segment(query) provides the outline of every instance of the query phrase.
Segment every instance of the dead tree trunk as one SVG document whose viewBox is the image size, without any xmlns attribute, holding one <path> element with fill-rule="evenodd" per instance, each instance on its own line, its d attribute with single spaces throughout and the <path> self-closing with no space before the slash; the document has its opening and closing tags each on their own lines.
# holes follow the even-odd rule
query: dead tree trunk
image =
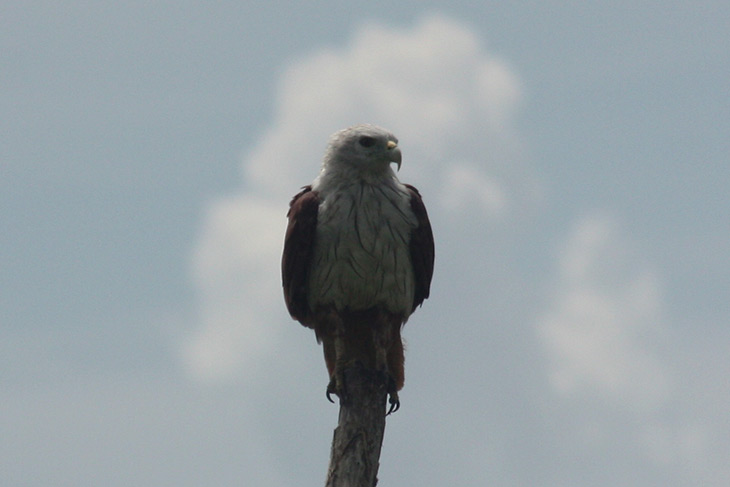
<svg viewBox="0 0 730 487">
<path fill-rule="evenodd" d="M 346 401 L 340 401 L 339 421 L 333 438 L 330 463 L 327 476 L 326 487 L 375 487 L 385 426 L 386 382 L 384 375 L 361 367 L 355 367 L 344 370 L 347 397 Z"/>
</svg>

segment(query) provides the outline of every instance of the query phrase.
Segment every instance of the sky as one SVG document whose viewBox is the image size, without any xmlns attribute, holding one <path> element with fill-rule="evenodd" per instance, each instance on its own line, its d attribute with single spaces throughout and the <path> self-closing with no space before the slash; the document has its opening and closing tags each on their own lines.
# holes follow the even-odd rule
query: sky
<svg viewBox="0 0 730 487">
<path fill-rule="evenodd" d="M 420 188 L 436 238 L 436 265 L 430 298 L 405 325 L 406 381 L 399 412 L 388 417 L 378 485 L 547 486 L 726 486 L 730 480 L 730 354 L 730 228 L 728 214 L 730 103 L 728 95 L 730 3 L 718 1 L 476 2 L 308 2 L 47 2 L 31 0 L 0 5 L 0 413 L 0 484 L 11 486 L 296 486 L 324 484 L 337 408 L 325 400 L 326 369 L 313 333 L 288 317 L 281 292 L 279 265 L 289 199 L 316 177 L 329 134 L 364 121 L 384 126 L 398 136 L 404 160 L 397 177 Z"/>
</svg>

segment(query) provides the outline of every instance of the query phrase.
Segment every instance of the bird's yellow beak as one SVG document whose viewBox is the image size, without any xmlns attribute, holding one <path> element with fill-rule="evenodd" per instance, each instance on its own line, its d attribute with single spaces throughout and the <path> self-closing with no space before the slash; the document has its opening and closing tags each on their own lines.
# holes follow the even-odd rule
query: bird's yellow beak
<svg viewBox="0 0 730 487">
<path fill-rule="evenodd" d="M 388 141 L 386 146 L 388 150 L 391 154 L 391 162 L 396 162 L 398 170 L 400 170 L 402 158 L 401 152 L 399 148 L 397 147 L 397 143 L 393 141 Z"/>
</svg>

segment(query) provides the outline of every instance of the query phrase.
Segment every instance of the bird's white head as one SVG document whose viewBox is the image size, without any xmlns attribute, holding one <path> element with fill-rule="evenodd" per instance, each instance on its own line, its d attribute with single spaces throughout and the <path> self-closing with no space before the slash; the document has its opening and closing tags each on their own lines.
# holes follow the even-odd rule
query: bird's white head
<svg viewBox="0 0 730 487">
<path fill-rule="evenodd" d="M 323 169 L 346 170 L 354 170 L 360 174 L 369 174 L 376 175 L 390 172 L 390 163 L 396 163 L 399 170 L 401 163 L 401 154 L 398 144 L 398 139 L 386 129 L 370 124 L 362 124 L 346 128 L 337 132 L 331 136 L 324 160 Z"/>
</svg>

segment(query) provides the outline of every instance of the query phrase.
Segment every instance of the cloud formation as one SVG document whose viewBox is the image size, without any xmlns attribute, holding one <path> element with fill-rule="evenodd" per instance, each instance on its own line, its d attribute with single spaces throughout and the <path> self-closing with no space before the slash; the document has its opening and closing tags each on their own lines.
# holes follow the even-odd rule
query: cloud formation
<svg viewBox="0 0 730 487">
<path fill-rule="evenodd" d="M 413 371 L 407 392 L 420 411 L 401 420 L 422 436 L 417 460 L 429 466 L 410 475 L 421 483 L 453 480 L 440 466 L 454 466 L 475 485 L 484 485 L 484 458 L 503 469 L 490 472 L 492 483 L 532 484 L 537 471 L 555 485 L 611 485 L 631 483 L 639 469 L 660 469 L 679 479 L 711 478 L 710 470 L 724 464 L 720 454 L 727 451 L 725 438 L 715 431 L 723 415 L 714 411 L 727 394 L 717 392 L 708 403 L 683 397 L 682 391 L 693 390 L 692 399 L 717 390 L 726 373 L 704 374 L 706 382 L 687 381 L 667 347 L 680 348 L 668 338 L 662 277 L 634 247 L 617 218 L 598 213 L 577 219 L 566 233 L 552 267 L 544 262 L 545 235 L 535 217 L 542 197 L 541 185 L 524 161 L 513 121 L 521 102 L 521 82 L 509 65 L 490 52 L 468 26 L 433 14 L 404 29 L 371 24 L 359 28 L 345 47 L 321 49 L 287 67 L 279 83 L 273 122 L 242 161 L 243 183 L 239 193 L 210 204 L 190 266 L 198 293 L 198 324 L 179 349 L 188 376 L 205 383 L 239 378 L 255 384 L 246 390 L 251 396 L 296 394 L 297 400 L 315 401 L 312 390 L 327 379 L 312 334 L 288 318 L 281 294 L 279 266 L 288 198 L 315 177 L 330 133 L 361 121 L 389 127 L 399 138 L 404 157 L 400 178 L 419 187 L 428 207 L 437 240 L 436 274 L 431 297 L 418 321 L 423 323 L 408 358 Z M 261 413 L 272 427 L 265 433 L 289 434 L 277 425 L 302 413 L 288 401 L 281 401 L 276 414 Z M 447 416 L 458 410 L 460 420 L 423 430 L 424 418 Z M 276 444 L 276 458 L 289 458 L 289 438 Z M 512 465 L 527 457 L 540 459 L 532 470 Z M 390 441 L 412 442 L 410 435 L 395 435 Z M 449 323 L 457 332 L 445 334 L 442 323 Z M 599 459 L 575 466 L 574 458 Z M 535 304 L 535 296 L 547 297 L 544 307 Z M 435 395 L 459 401 L 429 401 Z M 462 453 L 467 443 L 474 458 Z"/>
<path fill-rule="evenodd" d="M 551 362 L 550 376 L 551 384 L 561 394 L 597 394 L 619 405 L 643 409 L 655 406 L 665 400 L 669 386 L 668 374 L 652 346 L 661 340 L 661 292 L 658 278 L 652 270 L 642 268 L 636 256 L 630 255 L 630 245 L 622 236 L 616 222 L 605 216 L 591 216 L 577 222 L 560 253 L 558 261 L 558 276 L 554 286 L 553 302 L 539 321 L 538 328 Z"/>
<path fill-rule="evenodd" d="M 278 259 L 284 227 L 282 216 L 282 205 L 254 196 L 244 194 L 216 202 L 209 208 L 204 227 L 193 258 L 193 275 L 199 290 L 199 328 L 183 343 L 182 356 L 186 370 L 193 378 L 209 381 L 229 378 L 236 372 L 254 363 L 267 353 L 275 340 L 277 328 L 269 325 L 279 319 L 277 312 L 280 295 Z"/>
</svg>

